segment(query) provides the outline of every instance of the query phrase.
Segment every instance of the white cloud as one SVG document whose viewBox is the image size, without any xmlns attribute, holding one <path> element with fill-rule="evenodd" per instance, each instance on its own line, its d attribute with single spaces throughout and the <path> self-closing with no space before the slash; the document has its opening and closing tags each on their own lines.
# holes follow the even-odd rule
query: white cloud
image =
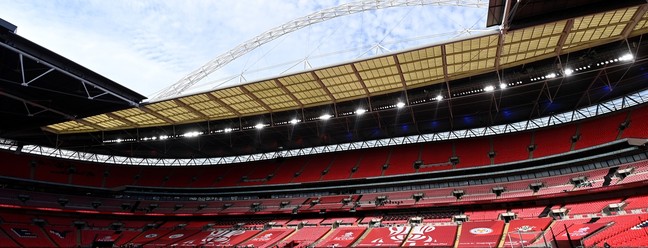
<svg viewBox="0 0 648 248">
<path fill-rule="evenodd" d="M 0 0 L 0 17 L 18 26 L 18 34 L 62 55 L 144 95 L 148 96 L 176 82 L 182 77 L 210 60 L 243 42 L 269 29 L 321 9 L 336 6 L 346 1 L 334 1 L 284 0 L 202 1 L 198 0 L 136 1 L 121 0 L 117 1 L 22 1 Z M 477 23 L 476 29 L 483 29 L 485 21 L 485 11 L 467 8 L 424 6 L 414 6 L 371 11 L 335 19 L 308 27 L 272 42 L 235 61 L 200 84 L 206 89 L 216 86 L 206 84 L 210 81 L 218 81 L 246 71 L 245 79 L 251 80 L 303 69 L 304 65 L 296 62 L 308 57 L 310 64 L 316 67 L 354 59 L 361 55 L 372 55 L 371 47 L 382 41 L 381 45 L 390 50 L 402 49 L 454 37 L 456 33 L 448 33 L 461 28 L 468 28 Z M 274 68 L 263 72 L 256 72 L 265 68 Z"/>
</svg>

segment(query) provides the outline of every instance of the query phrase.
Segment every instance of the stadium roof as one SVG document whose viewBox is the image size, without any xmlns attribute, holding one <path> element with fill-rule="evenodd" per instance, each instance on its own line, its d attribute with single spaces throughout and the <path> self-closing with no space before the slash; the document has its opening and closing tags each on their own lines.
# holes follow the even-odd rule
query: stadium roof
<svg viewBox="0 0 648 248">
<path fill-rule="evenodd" d="M 572 110 L 646 89 L 643 78 L 648 56 L 642 36 L 648 31 L 648 4 L 642 4 L 549 22 L 517 29 L 513 28 L 465 39 L 438 44 L 246 84 L 152 103 L 141 103 L 143 97 L 118 87 L 96 87 L 81 82 L 105 82 L 86 71 L 75 71 L 57 78 L 48 78 L 79 66 L 70 61 L 63 63 L 52 72 L 41 63 L 50 61 L 43 49 L 9 32 L 3 33 L 1 68 L 6 85 L 4 90 L 14 95 L 33 94 L 23 98 L 2 98 L 5 102 L 13 102 L 3 111 L 13 120 L 3 124 L 1 137 L 16 140 L 22 143 L 104 154 L 147 157 L 201 157 L 222 156 L 288 149 L 489 126 L 515 122 Z M 177 137 L 194 132 L 204 133 L 206 137 L 169 139 L 163 142 L 151 141 L 152 137 Z M 21 85 L 23 71 L 28 72 L 27 81 L 37 79 L 27 87 Z M 30 105 L 26 112 L 21 99 L 40 104 Z M 354 112 L 359 108 L 369 111 L 362 118 Z M 333 116 L 327 122 L 319 119 L 324 113 Z M 254 129 L 258 123 L 267 128 L 261 132 Z M 406 103 L 404 108 L 396 108 L 397 100 Z M 39 108 L 45 102 L 57 108 Z M 486 85 L 494 86 L 494 92 L 486 92 Z M 291 119 L 297 119 L 301 124 L 291 126 Z M 619 59 L 627 54 L 633 55 L 632 59 Z M 509 88 L 501 90 L 500 83 Z M 52 87 L 44 93 L 41 88 Z"/>
<path fill-rule="evenodd" d="M 145 97 L 86 68 L 30 41 L 15 34 L 15 26 L 0 19 L 0 111 L 3 115 L 4 121 L 0 123 L 0 136 L 26 135 L 36 133 L 40 127 L 53 123 L 74 120 L 81 117 L 99 114 L 138 105 Z"/>
<path fill-rule="evenodd" d="M 146 104 L 140 106 L 46 126 L 45 130 L 57 133 L 97 132 L 218 120 L 273 113 L 370 97 L 456 80 L 513 67 L 579 50 L 587 49 L 616 40 L 622 40 L 648 32 L 646 6 L 634 6 L 615 10 L 513 30 L 506 33 L 495 32 L 475 37 L 416 49 L 299 73 L 193 95 Z"/>
</svg>

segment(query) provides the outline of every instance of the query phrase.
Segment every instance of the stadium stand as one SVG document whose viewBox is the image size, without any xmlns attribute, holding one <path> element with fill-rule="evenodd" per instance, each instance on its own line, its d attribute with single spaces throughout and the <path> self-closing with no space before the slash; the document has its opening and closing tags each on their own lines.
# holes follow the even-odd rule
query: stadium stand
<svg viewBox="0 0 648 248">
<path fill-rule="evenodd" d="M 390 159 L 388 163 L 389 167 L 384 171 L 383 175 L 393 175 L 415 173 L 416 170 L 414 166 L 415 161 L 419 160 L 421 148 L 421 145 L 417 144 L 415 145 L 406 145 L 394 147 L 392 151 Z"/>
<path fill-rule="evenodd" d="M 575 144 L 574 149 L 580 149 L 594 146 L 607 143 L 617 139 L 619 132 L 619 127 L 624 121 L 626 119 L 627 113 L 618 113 L 599 120 L 594 120 L 582 122 L 579 126 L 578 140 Z"/>
<path fill-rule="evenodd" d="M 577 126 L 573 124 L 568 124 L 548 129 L 540 130 L 534 133 L 534 140 L 535 150 L 532 152 L 533 158 L 538 158 L 553 155 L 559 154 L 571 151 L 572 142 L 572 138 L 576 133 Z"/>
<path fill-rule="evenodd" d="M 328 169 L 332 161 L 331 154 L 323 154 L 321 155 L 317 155 L 311 156 L 306 164 L 302 168 L 299 172 L 299 175 L 294 178 L 291 182 L 308 182 L 319 181 L 323 174 L 328 173 Z"/>
<path fill-rule="evenodd" d="M 531 143 L 531 132 L 524 132 L 524 133 L 504 135 L 502 136 L 493 137 L 493 152 L 495 153 L 494 160 L 494 164 L 501 164 L 505 163 L 525 160 L 529 158 L 529 153 L 528 148 Z"/>
<path fill-rule="evenodd" d="M 300 173 L 302 169 L 307 162 L 309 158 L 305 157 L 294 158 L 296 159 L 285 160 L 279 165 L 276 171 L 272 174 L 276 175 L 267 183 L 270 184 L 282 184 L 289 183 L 294 180 L 292 179 L 297 177 L 295 173 Z"/>
<path fill-rule="evenodd" d="M 374 177 L 381 176 L 383 171 L 383 167 L 388 161 L 391 151 L 389 148 L 374 148 L 376 149 L 371 149 L 362 153 L 362 157 L 358 165 L 358 169 L 352 174 L 352 178 L 361 178 Z"/>
<path fill-rule="evenodd" d="M 644 106 L 634 110 L 631 112 L 627 128 L 623 129 L 621 137 L 624 138 L 643 138 L 648 137 L 648 129 L 643 123 L 648 123 L 648 107 Z"/>
<path fill-rule="evenodd" d="M 469 141 L 459 141 L 455 143 L 456 156 L 458 157 L 459 161 L 457 168 L 465 168 L 477 166 L 482 166 L 491 164 L 489 159 L 488 154 L 491 150 L 490 139 L 484 138 L 477 139 L 472 139 Z"/>
<path fill-rule="evenodd" d="M 453 169 L 449 161 L 453 154 L 452 149 L 451 143 L 441 142 L 433 142 L 424 144 L 421 152 L 421 160 L 423 165 L 417 172 L 424 172 Z"/>
<path fill-rule="evenodd" d="M 322 178 L 323 181 L 348 179 L 353 172 L 354 168 L 358 165 L 358 158 L 357 154 L 353 153 L 341 153 L 336 156 L 331 165 L 329 172 L 323 175 Z"/>
<path fill-rule="evenodd" d="M 194 168 L 187 168 L 176 173 L 172 167 L 142 167 L 138 168 L 126 166 L 90 164 L 77 162 L 69 162 L 41 157 L 26 157 L 0 151 L 0 156 L 14 164 L 37 164 L 33 167 L 35 179 L 41 181 L 84 186 L 112 188 L 129 185 L 135 185 L 155 187 L 217 187 L 248 186 L 264 184 L 283 184 L 293 182 L 305 183 L 310 182 L 337 180 L 438 171 L 452 169 L 449 159 L 452 155 L 453 143 L 434 142 L 421 145 L 410 145 L 388 149 L 372 149 L 365 151 L 352 151 L 286 159 L 218 166 L 201 166 Z M 589 132 L 588 136 L 595 136 L 597 126 L 612 130 L 625 118 L 625 114 L 618 114 L 575 125 L 560 126 L 535 132 L 534 137 L 536 148 L 532 153 L 534 158 L 550 156 L 571 150 L 571 139 L 576 133 L 577 127 L 582 132 Z M 497 164 L 526 161 L 527 140 L 532 133 L 522 132 L 492 139 L 493 145 L 493 161 Z M 481 139 L 459 140 L 454 143 L 459 161 L 456 168 L 469 168 L 488 165 L 491 139 Z M 583 140 L 575 142 L 575 149 L 582 149 L 595 146 L 616 139 L 616 134 L 612 131 L 607 133 L 604 141 L 589 140 L 585 135 L 581 135 Z M 29 179 L 29 172 L 25 171 L 12 172 L 3 176 Z M 421 164 L 418 170 L 413 165 L 417 160 L 419 148 Z M 635 115 L 643 114 L 638 110 L 634 110 Z M 218 176 L 228 173 L 227 177 Z M 604 183 L 601 176 L 599 183 Z M 521 154 L 514 157 L 510 154 Z"/>
<path fill-rule="evenodd" d="M 585 28 L 587 32 L 602 33 L 599 27 L 583 27 L 610 19 L 604 27 L 623 32 L 625 37 L 610 36 L 610 40 L 626 40 L 618 49 L 618 42 L 577 52 L 578 61 L 589 60 L 633 47 L 638 61 L 613 61 L 605 64 L 606 76 L 618 79 L 620 91 L 598 92 L 599 80 L 588 71 L 560 80 L 543 79 L 532 83 L 526 77 L 558 68 L 567 74 L 565 65 L 544 67 L 540 62 L 524 61 L 525 68 L 506 75 L 519 74 L 526 78 L 523 87 L 543 89 L 530 91 L 503 91 L 502 85 L 495 93 L 463 94 L 460 90 L 481 91 L 483 86 L 469 82 L 489 75 L 475 75 L 450 91 L 450 86 L 439 88 L 448 95 L 427 103 L 417 90 L 438 85 L 406 86 L 405 96 L 413 98 L 407 104 L 407 122 L 396 108 L 390 113 L 391 95 L 374 95 L 357 101 L 376 100 L 370 110 L 388 117 L 374 116 L 377 122 L 363 122 L 345 115 L 335 117 L 346 122 L 346 136 L 327 137 L 325 128 L 342 130 L 341 125 L 319 126 L 318 119 L 302 112 L 302 124 L 314 126 L 291 133 L 286 141 L 278 121 L 283 113 L 267 113 L 277 134 L 276 144 L 286 142 L 286 148 L 264 144 L 247 147 L 250 137 L 244 135 L 229 141 L 230 147 L 186 148 L 179 137 L 148 143 L 152 147 L 169 141 L 169 153 L 158 157 L 176 159 L 171 163 L 125 165 L 118 157 L 126 154 L 151 154 L 151 162 L 157 158 L 158 151 L 131 143 L 78 146 L 91 151 L 112 151 L 116 157 L 96 155 L 93 162 L 80 161 L 89 157 L 75 150 L 73 159 L 65 159 L 60 149 L 43 155 L 27 141 L 0 140 L 0 247 L 379 247 L 561 247 L 648 246 L 648 153 L 646 149 L 648 134 L 648 107 L 640 102 L 645 85 L 639 81 L 643 64 L 647 55 L 640 39 L 631 36 L 648 32 L 646 27 L 615 26 L 648 22 L 646 2 L 633 7 L 617 6 L 622 12 L 608 15 L 570 18 L 550 30 L 559 30 L 551 36 L 572 50 L 579 47 L 561 33 L 566 22 L 565 30 Z M 392 67 L 387 64 L 376 70 L 404 70 L 436 51 L 389 55 L 378 59 L 402 60 Z M 205 123 L 210 133 L 205 136 L 219 146 L 220 122 Z M 10 73 L 17 64 L 6 64 L 18 58 L 6 57 L 4 45 L 0 54 L 0 71 Z M 349 64 L 346 76 L 359 78 L 365 72 L 360 61 Z M 241 129 L 231 135 L 261 132 L 243 124 L 245 113 L 238 114 Z M 525 35 L 485 36 L 492 45 Z M 474 106 L 495 100 L 499 103 L 487 111 Z M 459 48 L 443 44 L 443 53 L 457 53 Z M 374 125 L 367 129 L 350 131 L 349 124 L 359 125 Z M 415 125 L 424 130 L 409 134 L 402 128 Z M 453 111 L 459 111 L 464 120 L 438 121 L 453 117 Z M 426 120 L 416 124 L 419 109 L 425 109 Z M 223 157 L 199 164 L 202 155 Z M 573 116 L 561 118 L 554 111 L 572 111 Z M 505 52 L 491 46 L 483 48 L 489 54 Z M 68 135 L 83 140 L 85 134 L 54 134 L 62 137 Z M 348 108 L 344 103 L 332 101 L 333 108 Z M 591 119 L 582 112 L 603 111 Z M 279 88 L 283 79 L 267 81 Z M 104 134 L 133 131 L 107 129 Z M 4 43 L 8 34 L 1 29 L 0 41 Z M 154 126 L 156 137 L 166 127 Z M 171 128 L 184 128 L 185 123 L 177 122 Z M 144 133 L 150 130 L 148 126 L 136 126 Z M 318 76 L 322 70 L 301 75 Z M 329 144 L 341 147 L 330 153 Z M 288 94 L 285 84 L 282 89 L 273 89 Z M 506 98 L 509 93 L 523 99 Z M 520 112 L 508 117 L 503 112 Z M 310 156 L 303 151 L 312 148 Z M 173 157 L 184 152 L 186 157 Z M 585 104 L 595 104 L 584 110 Z"/>
</svg>

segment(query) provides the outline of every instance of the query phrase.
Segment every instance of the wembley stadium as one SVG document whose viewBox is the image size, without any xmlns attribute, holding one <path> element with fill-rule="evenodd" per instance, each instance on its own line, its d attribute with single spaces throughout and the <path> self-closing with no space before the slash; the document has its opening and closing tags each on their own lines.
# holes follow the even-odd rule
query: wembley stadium
<svg viewBox="0 0 648 248">
<path fill-rule="evenodd" d="M 0 179 L 0 247 L 512 247 L 648 247 L 648 46 L 642 35 L 648 34 L 648 3 L 644 1 L 569 0 L 401 1 L 362 1 L 328 9 L 268 31 L 209 62 L 150 99 L 15 33 L 18 24 L 0 18 Z M 230 86 L 188 93 L 187 89 L 242 54 L 291 31 L 343 15 L 382 8 L 431 4 L 471 5 L 474 1 L 487 7 L 489 31 L 458 38 L 297 71 Z"/>
</svg>

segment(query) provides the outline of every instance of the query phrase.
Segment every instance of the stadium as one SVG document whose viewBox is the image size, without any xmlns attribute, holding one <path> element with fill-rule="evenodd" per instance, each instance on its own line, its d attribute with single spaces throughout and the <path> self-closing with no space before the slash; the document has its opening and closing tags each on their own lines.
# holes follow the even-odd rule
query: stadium
<svg viewBox="0 0 648 248">
<path fill-rule="evenodd" d="M 15 25 L 0 18 L 0 181 L 0 247 L 562 247 L 648 247 L 648 82 L 648 44 L 642 37 L 648 33 L 648 3 L 641 1 L 572 0 L 566 1 L 519 0 L 492 0 L 483 3 L 488 9 L 487 26 L 498 27 L 489 32 L 266 78 L 261 80 L 184 95 L 183 91 L 228 61 L 219 57 L 150 100 L 138 93 L 17 34 Z M 363 5 L 344 5 L 346 13 L 378 8 L 452 2 L 467 4 L 471 1 L 363 1 Z M 271 37 L 265 35 L 222 57 L 230 59 Z M 318 22 L 335 17 L 337 12 L 322 14 Z M 296 28 L 285 24 L 283 30 Z"/>
</svg>

